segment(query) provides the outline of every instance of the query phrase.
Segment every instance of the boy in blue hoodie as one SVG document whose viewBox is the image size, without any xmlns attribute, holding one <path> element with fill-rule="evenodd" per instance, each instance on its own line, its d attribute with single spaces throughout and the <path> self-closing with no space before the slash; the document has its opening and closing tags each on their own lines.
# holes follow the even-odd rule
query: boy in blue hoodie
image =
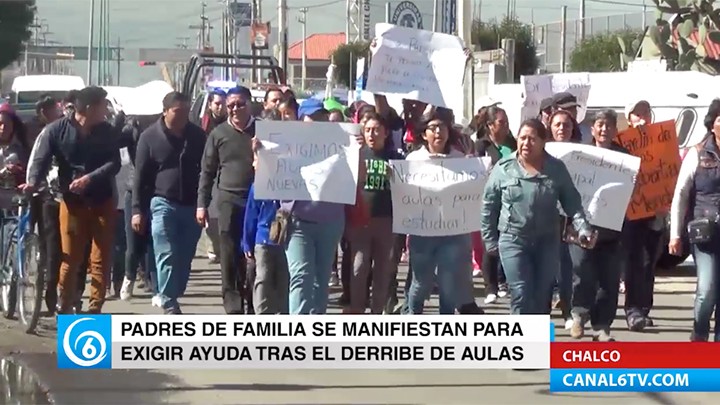
<svg viewBox="0 0 720 405">
<path fill-rule="evenodd" d="M 259 200 L 254 198 L 254 184 L 249 188 L 248 200 L 245 212 L 241 245 L 242 250 L 248 259 L 254 259 L 256 264 L 256 273 L 253 291 L 254 310 L 256 314 L 288 314 L 289 274 L 288 264 L 284 248 L 274 243 L 270 238 L 270 227 L 280 206 L 280 202 L 275 200 Z"/>
</svg>

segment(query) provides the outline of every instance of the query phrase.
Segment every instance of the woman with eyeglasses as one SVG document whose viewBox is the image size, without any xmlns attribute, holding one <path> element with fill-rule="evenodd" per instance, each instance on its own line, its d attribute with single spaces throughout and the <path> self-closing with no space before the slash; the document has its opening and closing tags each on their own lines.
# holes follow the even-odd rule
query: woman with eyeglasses
<svg viewBox="0 0 720 405">
<path fill-rule="evenodd" d="M 411 314 L 422 314 L 425 300 L 431 294 L 435 279 L 436 270 L 439 287 L 440 305 L 440 314 L 454 314 L 455 309 L 467 304 L 470 286 L 457 284 L 470 282 L 472 269 L 470 233 L 450 236 L 425 236 L 409 235 L 408 242 L 412 279 L 407 298 L 407 312 Z M 406 156 L 406 160 L 421 160 L 449 158 L 461 158 L 467 155 L 453 146 L 451 128 L 441 115 L 435 112 L 423 115 L 419 121 L 418 135 L 415 139 L 416 149 Z"/>
</svg>

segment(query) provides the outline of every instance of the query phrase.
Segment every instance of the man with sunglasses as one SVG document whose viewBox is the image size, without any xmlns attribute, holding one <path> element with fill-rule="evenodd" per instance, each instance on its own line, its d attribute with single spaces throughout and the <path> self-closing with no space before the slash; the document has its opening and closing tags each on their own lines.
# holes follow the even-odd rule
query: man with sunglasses
<svg viewBox="0 0 720 405">
<path fill-rule="evenodd" d="M 196 215 L 197 223 L 204 227 L 208 220 L 208 210 L 212 197 L 217 198 L 220 257 L 223 305 L 227 314 L 240 314 L 244 312 L 243 298 L 250 303 L 251 294 L 245 294 L 245 283 L 247 272 L 247 262 L 238 249 L 242 237 L 241 228 L 237 224 L 242 223 L 249 190 L 254 178 L 252 140 L 255 135 L 255 121 L 251 113 L 251 91 L 244 87 L 236 87 L 227 92 L 226 105 L 229 119 L 215 128 L 208 136 L 202 160 Z M 217 184 L 217 195 L 212 195 L 213 184 Z"/>
</svg>

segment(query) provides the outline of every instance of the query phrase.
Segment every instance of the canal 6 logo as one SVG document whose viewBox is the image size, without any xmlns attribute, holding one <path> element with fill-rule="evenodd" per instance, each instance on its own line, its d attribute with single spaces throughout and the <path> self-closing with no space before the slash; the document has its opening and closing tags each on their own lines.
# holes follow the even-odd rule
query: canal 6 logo
<svg viewBox="0 0 720 405">
<path fill-rule="evenodd" d="M 410 28 L 423 29 L 422 14 L 417 6 L 412 1 L 402 1 L 397 6 L 394 11 L 391 19 L 391 23 L 397 25 Z"/>
<path fill-rule="evenodd" d="M 111 341 L 111 315 L 58 315 L 58 322 L 57 348 L 58 356 L 58 368 L 111 368 L 111 356 L 109 345 Z"/>
</svg>

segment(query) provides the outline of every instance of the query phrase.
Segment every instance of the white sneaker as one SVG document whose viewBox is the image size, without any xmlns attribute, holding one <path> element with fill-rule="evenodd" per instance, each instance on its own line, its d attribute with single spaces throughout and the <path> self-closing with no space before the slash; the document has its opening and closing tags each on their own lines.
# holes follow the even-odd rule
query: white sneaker
<svg viewBox="0 0 720 405">
<path fill-rule="evenodd" d="M 331 287 L 335 287 L 340 285 L 340 280 L 338 279 L 338 275 L 335 273 L 331 273 L 331 276 L 329 280 L 329 286 Z"/>
<path fill-rule="evenodd" d="M 216 254 L 213 252 L 207 252 L 207 256 L 210 261 L 216 260 L 217 258 Z"/>
<path fill-rule="evenodd" d="M 151 302 L 152 306 L 155 307 L 161 308 L 162 306 L 162 298 L 158 295 L 156 295 L 152 297 Z"/>
<path fill-rule="evenodd" d="M 122 284 L 120 292 L 120 299 L 124 301 L 128 301 L 132 298 L 133 294 L 134 285 L 135 281 L 131 280 L 126 277 L 125 277 Z"/>
<path fill-rule="evenodd" d="M 568 318 L 565 323 L 565 325 L 564 329 L 566 330 L 570 330 L 572 327 L 574 322 L 572 318 Z"/>
<path fill-rule="evenodd" d="M 485 299 L 484 302 L 486 304 L 490 304 L 496 302 L 498 297 L 497 296 L 496 294 L 488 294 Z"/>
<path fill-rule="evenodd" d="M 478 277 L 482 276 L 482 270 L 480 269 L 474 269 L 473 272 L 473 277 Z"/>
</svg>

